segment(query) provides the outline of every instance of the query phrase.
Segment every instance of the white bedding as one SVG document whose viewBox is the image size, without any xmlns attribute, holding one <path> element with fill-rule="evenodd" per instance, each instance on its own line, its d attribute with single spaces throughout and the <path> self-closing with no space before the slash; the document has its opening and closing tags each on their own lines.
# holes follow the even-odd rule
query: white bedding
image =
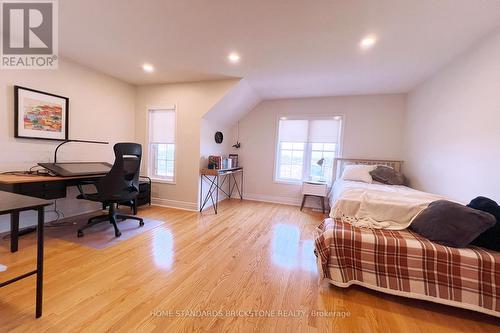
<svg viewBox="0 0 500 333">
<path fill-rule="evenodd" d="M 404 186 L 387 185 L 378 183 L 366 183 L 354 181 L 348 181 L 339 179 L 334 183 L 330 199 L 330 207 L 331 205 L 330 217 L 337 218 L 356 226 L 381 229 L 401 230 L 407 228 L 418 213 L 427 207 L 433 201 L 445 199 L 444 197 L 420 191 Z"/>
</svg>

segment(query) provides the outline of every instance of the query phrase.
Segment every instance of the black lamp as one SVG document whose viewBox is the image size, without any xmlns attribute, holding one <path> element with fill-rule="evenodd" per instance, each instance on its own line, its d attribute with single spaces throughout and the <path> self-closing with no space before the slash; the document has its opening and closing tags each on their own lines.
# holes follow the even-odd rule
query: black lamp
<svg viewBox="0 0 500 333">
<path fill-rule="evenodd" d="M 109 144 L 109 142 L 98 141 L 84 140 L 65 140 L 56 147 L 54 154 L 54 164 L 58 163 L 57 162 L 57 153 L 60 147 L 65 144 L 69 142 L 89 143 L 100 144 Z"/>
</svg>

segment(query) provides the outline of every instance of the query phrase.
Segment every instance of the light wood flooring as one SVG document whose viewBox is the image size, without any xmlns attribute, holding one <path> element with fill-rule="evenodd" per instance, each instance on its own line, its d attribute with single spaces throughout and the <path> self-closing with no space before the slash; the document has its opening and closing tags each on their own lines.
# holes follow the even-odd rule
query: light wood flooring
<svg viewBox="0 0 500 333">
<path fill-rule="evenodd" d="M 142 208 L 138 215 L 165 221 L 163 225 L 106 249 L 96 250 L 58 239 L 46 238 L 45 267 L 44 316 L 36 321 L 34 317 L 34 276 L 0 289 L 0 332 L 7 332 L 310 332 L 441 332 L 500 332 L 498 319 L 470 311 L 378 293 L 358 287 L 343 289 L 319 282 L 313 249 L 313 231 L 322 219 L 322 214 L 305 209 L 302 213 L 297 207 L 248 201 L 231 200 L 222 202 L 217 217 L 210 209 L 202 214 L 159 207 Z M 23 236 L 18 253 L 9 254 L 7 241 L 0 242 L 0 262 L 9 265 L 9 271 L 0 274 L 1 281 L 35 266 L 35 235 Z M 333 311 L 351 315 L 347 317 L 333 317 Z"/>
</svg>

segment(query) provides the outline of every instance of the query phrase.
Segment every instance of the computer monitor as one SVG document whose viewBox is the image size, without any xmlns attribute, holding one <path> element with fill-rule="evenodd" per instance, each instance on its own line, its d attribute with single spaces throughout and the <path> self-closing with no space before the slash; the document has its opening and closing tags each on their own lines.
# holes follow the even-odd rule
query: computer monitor
<svg viewBox="0 0 500 333">
<path fill-rule="evenodd" d="M 93 175 L 103 175 L 108 173 L 111 169 L 112 165 L 106 162 L 66 162 L 62 163 L 37 163 L 41 166 L 50 171 L 56 175 L 65 177 Z"/>
</svg>

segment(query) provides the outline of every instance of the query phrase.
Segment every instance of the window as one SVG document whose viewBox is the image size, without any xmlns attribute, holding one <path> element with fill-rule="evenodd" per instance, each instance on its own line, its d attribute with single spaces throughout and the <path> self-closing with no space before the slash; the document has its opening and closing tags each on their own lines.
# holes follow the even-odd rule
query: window
<svg viewBox="0 0 500 333">
<path fill-rule="evenodd" d="M 275 178 L 277 181 L 296 182 L 300 182 L 305 180 L 324 181 L 331 183 L 333 174 L 333 161 L 339 152 L 340 148 L 340 137 L 342 117 L 338 116 L 332 117 L 322 117 L 305 117 L 299 118 L 282 117 L 279 119 Z"/>
<path fill-rule="evenodd" d="M 148 171 L 149 175 L 152 179 L 173 182 L 175 179 L 175 140 L 176 120 L 175 107 L 167 109 L 159 109 L 149 110 L 148 119 L 149 137 L 148 148 L 149 156 Z"/>
</svg>

